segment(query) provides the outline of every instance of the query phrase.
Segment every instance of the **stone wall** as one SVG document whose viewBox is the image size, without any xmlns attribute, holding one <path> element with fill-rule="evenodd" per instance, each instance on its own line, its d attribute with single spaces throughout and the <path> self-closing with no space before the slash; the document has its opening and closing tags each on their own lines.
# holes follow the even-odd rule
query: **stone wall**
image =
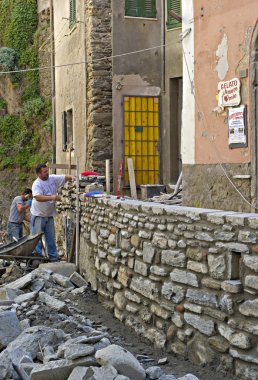
<svg viewBox="0 0 258 380">
<path fill-rule="evenodd" d="M 208 208 L 217 208 L 227 210 L 232 210 L 242 212 L 251 212 L 251 206 L 243 200 L 226 177 L 220 165 L 183 165 L 183 204 L 187 206 L 203 207 Z M 223 164 L 224 169 L 237 188 L 251 204 L 251 171 L 250 164 Z"/>
<path fill-rule="evenodd" d="M 38 42 L 39 50 L 38 48 L 39 67 L 49 67 L 49 69 L 39 71 L 39 80 L 40 94 L 45 98 L 51 98 L 51 68 L 50 70 L 51 64 L 51 38 L 54 38 L 51 36 L 50 21 L 50 8 L 46 6 L 42 10 L 40 7 L 40 11 L 38 14 Z"/>
<path fill-rule="evenodd" d="M 100 199 L 86 198 L 80 194 L 81 217 L 80 246 L 80 272 L 98 292 L 100 298 L 112 310 L 117 318 L 159 347 L 188 358 L 195 363 L 201 365 L 215 363 L 219 370 L 231 372 L 241 379 L 258 379 L 258 369 L 257 347 L 258 339 L 258 274 L 258 215 L 216 210 L 164 205 L 130 200 Z M 64 200 L 60 208 L 61 214 L 71 213 L 75 206 L 75 198 L 67 186 L 63 191 Z"/>
<path fill-rule="evenodd" d="M 86 169 L 104 172 L 105 164 L 105 159 L 112 159 L 112 87 L 111 64 L 111 59 L 105 59 L 105 57 L 111 57 L 112 53 L 111 42 L 111 1 L 95 0 L 85 0 L 85 22 L 86 30 L 85 41 L 86 45 L 87 75 L 87 148 Z"/>
</svg>

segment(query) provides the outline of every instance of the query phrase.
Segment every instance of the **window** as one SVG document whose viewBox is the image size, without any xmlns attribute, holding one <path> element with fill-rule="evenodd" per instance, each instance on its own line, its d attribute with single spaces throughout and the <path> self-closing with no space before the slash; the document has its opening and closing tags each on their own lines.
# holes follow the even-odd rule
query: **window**
<svg viewBox="0 0 258 380">
<path fill-rule="evenodd" d="M 156 16 L 156 0 L 126 0 L 125 5 L 125 16 L 138 17 L 151 18 L 155 18 Z"/>
<path fill-rule="evenodd" d="M 69 0 L 69 27 L 71 30 L 74 26 L 76 22 L 76 0 Z"/>
<path fill-rule="evenodd" d="M 182 26 L 181 22 L 180 22 L 176 20 L 170 16 L 170 11 L 172 10 L 177 14 L 181 16 L 181 0 L 167 0 L 167 28 L 170 29 L 178 28 Z"/>
<path fill-rule="evenodd" d="M 68 149 L 73 148 L 73 110 L 71 109 L 67 111 L 64 111 L 62 114 L 62 149 L 64 152 L 70 150 Z"/>
</svg>

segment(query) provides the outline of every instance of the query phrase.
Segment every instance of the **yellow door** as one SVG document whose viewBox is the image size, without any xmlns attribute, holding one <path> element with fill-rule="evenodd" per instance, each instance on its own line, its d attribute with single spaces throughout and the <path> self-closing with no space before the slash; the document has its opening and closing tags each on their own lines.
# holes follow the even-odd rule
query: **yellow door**
<svg viewBox="0 0 258 380">
<path fill-rule="evenodd" d="M 129 185 L 129 179 L 127 163 L 127 158 L 132 158 L 134 166 L 136 183 L 137 185 L 148 184 L 159 184 L 159 168 L 160 164 L 159 151 L 159 97 L 124 96 L 124 165 L 125 170 L 124 181 L 124 185 Z"/>
</svg>

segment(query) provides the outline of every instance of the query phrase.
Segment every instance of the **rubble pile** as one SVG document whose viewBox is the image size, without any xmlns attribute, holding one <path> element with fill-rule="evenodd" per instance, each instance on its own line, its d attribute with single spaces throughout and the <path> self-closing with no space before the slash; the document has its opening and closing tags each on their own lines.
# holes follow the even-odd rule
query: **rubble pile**
<svg viewBox="0 0 258 380">
<path fill-rule="evenodd" d="M 87 283 L 75 270 L 75 265 L 67 264 L 43 264 L 37 269 L 12 282 L 0 287 L 0 380 L 112 380 L 142 380 L 146 379 L 169 380 L 176 380 L 174 374 L 167 374 L 158 366 L 144 367 L 143 363 L 148 362 L 145 356 L 141 355 L 137 358 L 124 348 L 114 343 L 114 339 L 109 334 L 106 327 L 97 325 L 85 316 L 79 308 L 76 300 L 78 296 L 83 297 L 88 287 Z M 198 380 L 195 376 L 189 374 L 177 380 Z M 51 265 L 55 267 L 55 272 L 51 269 Z"/>
</svg>

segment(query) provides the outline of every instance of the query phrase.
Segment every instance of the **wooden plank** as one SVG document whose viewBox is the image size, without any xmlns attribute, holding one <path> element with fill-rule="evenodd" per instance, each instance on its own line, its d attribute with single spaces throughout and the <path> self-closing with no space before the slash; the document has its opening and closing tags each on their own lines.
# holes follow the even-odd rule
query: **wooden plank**
<svg viewBox="0 0 258 380">
<path fill-rule="evenodd" d="M 129 180 L 130 184 L 131 196 L 133 199 L 137 199 L 137 193 L 136 188 L 135 175 L 134 171 L 133 162 L 132 158 L 128 158 L 127 160 L 128 166 Z"/>
<path fill-rule="evenodd" d="M 67 164 L 49 164 L 48 167 L 52 169 L 69 169 L 69 165 Z M 76 165 L 72 164 L 71 167 L 71 169 L 76 169 L 77 167 Z"/>
<path fill-rule="evenodd" d="M 116 195 L 118 200 L 121 196 L 121 185 L 123 169 L 123 159 L 121 159 L 120 162 L 118 175 L 117 182 Z"/>
<path fill-rule="evenodd" d="M 110 160 L 106 160 L 106 191 L 109 195 L 110 191 Z"/>
</svg>

